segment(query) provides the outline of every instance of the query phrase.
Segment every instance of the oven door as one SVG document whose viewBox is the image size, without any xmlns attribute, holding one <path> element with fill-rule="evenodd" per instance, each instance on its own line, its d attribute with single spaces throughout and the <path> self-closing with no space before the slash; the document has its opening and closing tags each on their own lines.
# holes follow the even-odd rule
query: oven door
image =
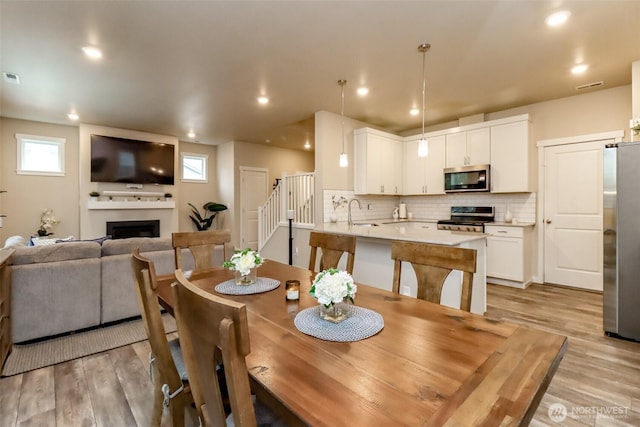
<svg viewBox="0 0 640 427">
<path fill-rule="evenodd" d="M 486 192 L 490 191 L 490 165 L 485 165 L 468 166 L 444 169 L 444 176 L 445 192 Z"/>
</svg>

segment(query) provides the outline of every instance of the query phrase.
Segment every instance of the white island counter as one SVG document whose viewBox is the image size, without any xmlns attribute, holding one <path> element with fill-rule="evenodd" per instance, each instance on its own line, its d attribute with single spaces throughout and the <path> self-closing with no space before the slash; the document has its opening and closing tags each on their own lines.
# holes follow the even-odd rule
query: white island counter
<svg viewBox="0 0 640 427">
<path fill-rule="evenodd" d="M 391 258 L 391 241 L 400 240 L 477 249 L 477 270 L 474 275 L 471 308 L 472 313 L 483 314 L 486 310 L 486 274 L 485 263 L 486 241 L 484 233 L 459 232 L 437 229 L 435 221 L 404 221 L 375 220 L 371 221 L 359 221 L 351 227 L 346 222 L 319 224 L 314 230 L 329 233 L 354 235 L 358 237 L 353 277 L 356 281 L 388 290 L 392 290 L 393 270 L 393 262 Z M 459 309 L 461 286 L 461 273 L 453 272 L 445 282 L 441 303 Z M 400 289 L 401 293 L 415 297 L 417 292 L 415 275 L 410 263 L 403 263 Z"/>
</svg>

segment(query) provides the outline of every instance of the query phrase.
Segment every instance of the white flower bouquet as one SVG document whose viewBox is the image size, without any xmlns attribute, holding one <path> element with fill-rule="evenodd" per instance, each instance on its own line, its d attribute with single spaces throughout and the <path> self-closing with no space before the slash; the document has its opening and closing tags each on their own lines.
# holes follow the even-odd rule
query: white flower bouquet
<svg viewBox="0 0 640 427">
<path fill-rule="evenodd" d="M 238 251 L 236 251 L 229 261 L 224 262 L 223 267 L 233 270 L 238 271 L 241 275 L 245 276 L 249 274 L 250 270 L 259 266 L 263 263 L 263 259 L 258 252 L 248 248 Z"/>
<path fill-rule="evenodd" d="M 317 299 L 320 304 L 327 308 L 343 301 L 346 297 L 353 303 L 357 288 L 351 275 L 346 272 L 334 268 L 330 268 L 317 274 L 312 284 L 310 291 L 311 296 Z"/>
</svg>

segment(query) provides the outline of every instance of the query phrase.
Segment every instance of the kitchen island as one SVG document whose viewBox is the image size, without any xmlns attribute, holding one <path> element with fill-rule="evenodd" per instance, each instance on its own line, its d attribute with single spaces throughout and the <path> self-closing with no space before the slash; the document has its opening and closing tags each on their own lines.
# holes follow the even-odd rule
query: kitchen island
<svg viewBox="0 0 640 427">
<path fill-rule="evenodd" d="M 355 280 L 389 291 L 392 289 L 394 263 L 391 257 L 391 241 L 399 240 L 468 248 L 477 250 L 477 270 L 474 275 L 471 305 L 471 312 L 482 315 L 486 310 L 486 239 L 484 233 L 462 232 L 443 230 L 438 230 L 435 221 L 408 221 L 374 220 L 372 221 L 359 221 L 352 226 L 344 222 L 319 224 L 315 229 L 317 231 L 336 234 L 356 235 L 357 239 L 355 262 L 353 275 Z M 459 309 L 462 275 L 455 270 L 447 279 L 443 288 L 441 304 Z M 416 278 L 410 263 L 403 263 L 400 292 L 415 297 L 417 292 Z"/>
</svg>

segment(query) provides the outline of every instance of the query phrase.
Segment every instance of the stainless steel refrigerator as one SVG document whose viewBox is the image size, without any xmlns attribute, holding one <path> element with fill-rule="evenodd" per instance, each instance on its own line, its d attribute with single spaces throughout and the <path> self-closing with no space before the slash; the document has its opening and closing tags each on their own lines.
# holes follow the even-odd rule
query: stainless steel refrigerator
<svg viewBox="0 0 640 427">
<path fill-rule="evenodd" d="M 607 335 L 640 341 L 640 142 L 623 143 L 607 145 L 604 151 L 603 189 L 604 195 L 603 201 L 604 265 L 603 276 L 604 280 L 603 295 L 604 300 L 603 319 L 604 330 Z"/>
</svg>

